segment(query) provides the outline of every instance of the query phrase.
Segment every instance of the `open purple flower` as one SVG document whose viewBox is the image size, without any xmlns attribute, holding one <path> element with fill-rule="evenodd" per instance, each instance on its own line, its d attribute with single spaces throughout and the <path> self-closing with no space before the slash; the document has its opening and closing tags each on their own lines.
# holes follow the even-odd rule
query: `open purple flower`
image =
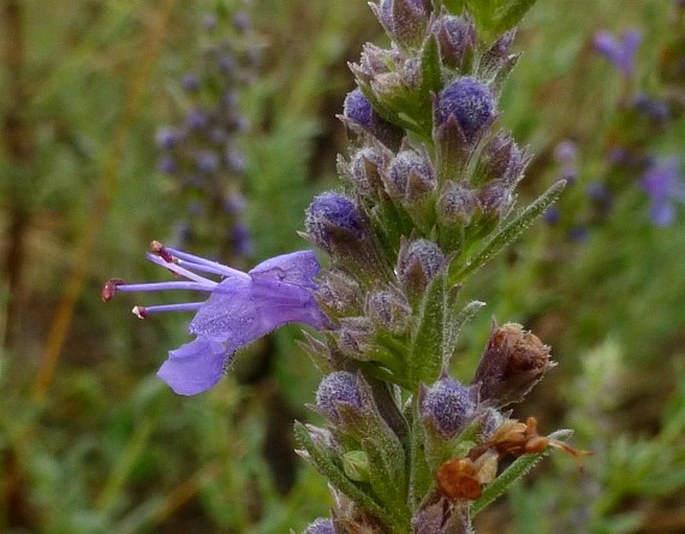
<svg viewBox="0 0 685 534">
<path fill-rule="evenodd" d="M 301 251 L 274 257 L 259 264 L 247 273 L 153 242 L 147 257 L 150 261 L 166 268 L 183 280 L 156 283 L 126 284 L 121 280 L 115 279 L 108 281 L 102 292 L 102 300 L 109 301 L 117 291 L 129 292 L 146 291 L 181 290 L 205 291 L 211 294 L 207 301 L 133 308 L 133 313 L 142 319 L 153 313 L 169 311 L 197 311 L 189 326 L 189 332 L 197 338 L 170 352 L 167 360 L 157 373 L 178 395 L 193 395 L 209 389 L 219 381 L 236 351 L 284 324 L 298 322 L 320 329 L 326 321 L 313 296 L 316 285 L 312 280 L 319 270 L 319 265 L 313 251 Z M 214 274 L 223 277 L 218 283 L 198 273 Z"/>
<path fill-rule="evenodd" d="M 651 217 L 654 224 L 663 227 L 672 225 L 675 215 L 675 208 L 674 201 L 679 201 L 685 203 L 685 184 L 681 177 L 678 158 L 673 157 L 651 165 L 642 176 L 640 180 L 641 186 L 649 196 L 651 201 Z"/>
<path fill-rule="evenodd" d="M 634 57 L 641 40 L 641 33 L 637 30 L 628 30 L 623 33 L 619 39 L 607 32 L 603 31 L 596 34 L 594 38 L 594 47 L 597 52 L 607 58 L 616 68 L 620 72 L 627 77 L 631 77 L 634 69 Z"/>
</svg>

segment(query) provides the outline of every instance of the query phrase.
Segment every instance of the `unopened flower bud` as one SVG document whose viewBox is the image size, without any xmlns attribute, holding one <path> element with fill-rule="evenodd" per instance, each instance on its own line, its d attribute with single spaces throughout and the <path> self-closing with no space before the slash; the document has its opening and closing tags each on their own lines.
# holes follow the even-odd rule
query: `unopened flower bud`
<svg viewBox="0 0 685 534">
<path fill-rule="evenodd" d="M 524 396 L 539 382 L 547 371 L 555 365 L 549 358 L 550 348 L 542 343 L 540 339 L 530 332 L 526 332 L 520 324 L 508 323 L 500 327 L 493 325 L 488 342 L 473 380 L 473 384 L 480 384 L 481 399 L 499 407 L 523 400 Z"/>
<path fill-rule="evenodd" d="M 346 96 L 343 109 L 343 117 L 352 123 L 361 127 L 385 144 L 392 147 L 399 143 L 402 134 L 400 129 L 380 116 L 373 108 L 371 104 L 360 89 L 355 89 Z"/>
<path fill-rule="evenodd" d="M 368 482 L 370 479 L 370 473 L 371 467 L 367 453 L 361 450 L 354 450 L 343 454 L 341 459 L 344 472 L 351 479 L 358 482 Z"/>
<path fill-rule="evenodd" d="M 317 246 L 330 253 L 340 244 L 350 244 L 361 240 L 364 235 L 362 216 L 354 202 L 349 198 L 338 193 L 326 192 L 316 197 L 310 205 L 307 211 L 305 224 L 307 232 Z"/>
<path fill-rule="evenodd" d="M 367 129 L 371 129 L 371 123 L 373 111 L 372 105 L 364 95 L 361 90 L 357 88 L 346 95 L 343 107 L 343 113 L 346 118 L 362 126 Z"/>
<path fill-rule="evenodd" d="M 400 51 L 396 49 L 383 49 L 371 43 L 365 43 L 363 46 L 359 64 L 352 64 L 351 69 L 358 78 L 367 82 L 373 81 L 392 71 L 391 66 L 400 65 L 404 59 Z"/>
<path fill-rule="evenodd" d="M 361 409 L 362 401 L 356 374 L 345 371 L 336 371 L 324 377 L 320 384 L 316 394 L 316 400 L 317 406 L 332 422 L 337 423 L 340 419 L 338 412 L 338 405 L 342 404 Z"/>
<path fill-rule="evenodd" d="M 328 518 L 318 518 L 313 522 L 308 525 L 305 531 L 305 534 L 335 534 L 334 526 L 332 521 Z"/>
<path fill-rule="evenodd" d="M 403 242 L 400 247 L 397 271 L 397 276 L 404 290 L 412 301 L 420 296 L 434 277 L 442 270 L 445 264 L 445 256 L 437 244 L 431 241 L 424 239 L 411 242 Z"/>
<path fill-rule="evenodd" d="M 441 91 L 437 100 L 436 119 L 439 126 L 447 122 L 450 116 L 454 116 L 467 141 L 474 142 L 495 117 L 495 105 L 492 93 L 488 87 L 471 77 L 461 77 Z"/>
<path fill-rule="evenodd" d="M 469 18 L 450 15 L 445 15 L 438 18 L 433 25 L 432 32 L 437 38 L 440 49 L 440 56 L 446 67 L 458 69 L 463 72 L 468 70 L 471 64 L 473 53 L 477 43 L 476 33 L 474 24 Z"/>
<path fill-rule="evenodd" d="M 459 382 L 444 375 L 429 388 L 422 391 L 422 397 L 420 401 L 420 410 L 423 420 L 430 423 L 445 439 L 451 438 L 462 430 L 474 415 L 476 404 L 473 391 Z"/>
<path fill-rule="evenodd" d="M 467 226 L 471 221 L 479 206 L 477 192 L 469 187 L 464 183 L 449 181 L 446 185 L 444 190 L 440 196 L 438 203 L 438 219 L 441 224 L 447 227 L 458 225 Z"/>
<path fill-rule="evenodd" d="M 368 317 L 374 325 L 392 333 L 397 335 L 401 335 L 407 332 L 410 324 L 411 316 L 411 308 L 405 297 L 397 290 L 382 290 L 373 292 L 368 296 L 366 306 L 366 313 Z"/>
<path fill-rule="evenodd" d="M 387 149 L 367 147 L 367 146 L 358 151 L 355 155 L 350 165 L 350 175 L 357 189 L 365 196 L 376 196 L 378 191 L 383 190 L 383 184 L 381 175 L 388 163 L 389 158 Z"/>
<path fill-rule="evenodd" d="M 339 271 L 331 270 L 326 270 L 318 286 L 316 296 L 319 304 L 327 309 L 336 317 L 351 316 L 355 316 L 360 314 L 362 310 L 362 306 L 361 291 L 359 285 L 355 280 Z"/>
<path fill-rule="evenodd" d="M 343 354 L 350 358 L 365 361 L 371 359 L 373 356 L 370 351 L 373 341 L 374 330 L 371 321 L 365 317 L 342 318 L 339 327 L 335 332 L 337 339 L 338 346 Z"/>
<path fill-rule="evenodd" d="M 404 46 L 417 47 L 422 43 L 425 33 L 425 31 L 430 15 L 431 8 L 429 0 L 381 0 L 380 6 L 377 13 L 381 23 L 398 43 Z"/>
<path fill-rule="evenodd" d="M 514 202 L 513 188 L 503 180 L 492 180 L 483 186 L 478 195 L 480 205 L 484 215 L 498 221 L 504 219 L 509 212 Z"/>
<path fill-rule="evenodd" d="M 510 64 L 513 68 L 512 60 L 516 57 L 511 54 L 512 45 L 516 34 L 516 30 L 510 30 L 499 38 L 495 42 L 482 56 L 479 63 L 479 69 L 481 76 L 489 78 L 494 78 L 498 72 Z"/>
<path fill-rule="evenodd" d="M 391 198 L 405 200 L 409 202 L 423 196 L 434 189 L 436 185 L 435 171 L 427 157 L 414 150 L 402 150 L 393 160 L 387 173 L 386 188 Z"/>
<path fill-rule="evenodd" d="M 476 173 L 476 178 L 478 183 L 482 183 L 493 180 L 501 180 L 513 186 L 518 183 L 529 160 L 524 151 L 520 149 L 509 133 L 500 132 L 489 141 L 483 149 Z"/>
</svg>

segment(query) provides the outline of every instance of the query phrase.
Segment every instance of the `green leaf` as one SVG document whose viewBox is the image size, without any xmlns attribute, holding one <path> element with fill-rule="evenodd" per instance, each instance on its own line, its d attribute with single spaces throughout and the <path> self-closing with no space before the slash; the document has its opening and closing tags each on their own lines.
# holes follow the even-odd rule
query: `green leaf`
<svg viewBox="0 0 685 534">
<path fill-rule="evenodd" d="M 485 487 L 480 498 L 473 503 L 472 510 L 472 517 L 474 517 L 486 507 L 506 492 L 509 487 L 524 476 L 545 456 L 549 453 L 549 449 L 541 453 L 530 455 L 523 455 L 518 458 L 490 484 Z"/>
<path fill-rule="evenodd" d="M 409 446 L 410 473 L 409 503 L 413 510 L 417 509 L 422 499 L 424 498 L 434 481 L 432 473 L 426 461 L 426 452 L 425 448 L 426 436 L 424 426 L 420 423 L 420 419 L 417 395 L 412 398 L 412 412 L 411 430 Z"/>
<path fill-rule="evenodd" d="M 494 18 L 497 7 L 494 0 L 466 0 L 467 9 L 474 19 L 478 27 L 490 35 L 494 29 Z"/>
<path fill-rule="evenodd" d="M 490 484 L 486 486 L 480 498 L 474 502 L 471 510 L 473 518 L 486 507 L 507 491 L 510 486 L 528 473 L 539 461 L 550 453 L 552 449 L 548 447 L 546 451 L 536 454 L 523 455 L 518 458 Z M 564 441 L 569 439 L 573 432 L 567 429 L 559 429 L 548 436 L 550 440 Z"/>
<path fill-rule="evenodd" d="M 424 44 L 422 51 L 421 65 L 422 73 L 421 93 L 426 97 L 426 101 L 430 103 L 429 95 L 431 91 L 437 93 L 442 88 L 442 84 L 440 64 L 440 59 L 437 40 L 432 34 Z M 429 115 L 431 111 L 429 107 L 428 111 Z"/>
<path fill-rule="evenodd" d="M 442 3 L 449 12 L 457 15 L 461 14 L 464 9 L 466 4 L 465 0 L 443 0 Z"/>
<path fill-rule="evenodd" d="M 455 350 L 459 334 L 462 328 L 486 303 L 479 301 L 473 301 L 468 304 L 457 314 L 456 311 L 456 295 L 452 298 L 448 297 L 447 307 L 448 315 L 445 321 L 444 330 L 443 361 L 443 366 L 448 367 Z"/>
<path fill-rule="evenodd" d="M 537 0 L 499 0 L 499 4 L 495 18 L 494 31 L 498 34 L 504 33 L 518 24 L 535 2 Z"/>
<path fill-rule="evenodd" d="M 566 181 L 558 181 L 514 219 L 504 226 L 482 249 L 469 259 L 454 273 L 453 269 L 460 267 L 459 263 L 455 262 L 451 265 L 448 279 L 449 285 L 454 285 L 464 280 L 467 276 L 481 267 L 491 259 L 505 246 L 513 242 L 557 199 L 566 185 Z"/>
<path fill-rule="evenodd" d="M 390 513 L 386 510 L 369 495 L 347 477 L 341 468 L 337 466 L 331 458 L 318 448 L 311 438 L 305 426 L 297 420 L 294 425 L 294 433 L 299 446 L 303 448 L 308 454 L 314 467 L 324 476 L 328 479 L 330 483 L 352 500 L 367 510 L 383 522 L 390 525 L 396 525 L 396 522 Z"/>
<path fill-rule="evenodd" d="M 445 306 L 444 299 L 445 276 L 441 274 L 434 277 L 430 282 L 421 302 L 417 328 L 412 338 L 412 344 L 408 364 L 410 378 L 416 382 L 420 381 L 431 385 L 438 377 L 442 367 L 444 315 Z"/>
</svg>

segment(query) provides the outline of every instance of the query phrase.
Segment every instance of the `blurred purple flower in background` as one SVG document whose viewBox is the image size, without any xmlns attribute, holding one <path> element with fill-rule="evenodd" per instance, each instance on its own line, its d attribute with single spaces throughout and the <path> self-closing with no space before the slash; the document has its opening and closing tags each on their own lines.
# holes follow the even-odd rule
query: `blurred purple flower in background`
<svg viewBox="0 0 685 534">
<path fill-rule="evenodd" d="M 675 216 L 675 201 L 685 202 L 685 186 L 680 171 L 680 161 L 675 157 L 654 162 L 644 173 L 640 179 L 640 184 L 649 197 L 651 202 L 650 213 L 653 223 L 658 226 L 669 226 L 673 223 Z"/>
<path fill-rule="evenodd" d="M 176 236 L 186 239 L 174 244 L 182 248 L 188 246 L 211 253 L 218 251 L 231 263 L 241 257 L 249 257 L 253 251 L 248 227 L 241 211 L 220 209 L 237 197 L 241 203 L 245 203 L 239 192 L 243 189 L 247 164 L 246 157 L 240 150 L 242 135 L 249 129 L 249 122 L 240 107 L 242 92 L 249 83 L 255 66 L 246 53 L 254 46 L 248 15 L 242 13 L 232 30 L 221 27 L 221 20 L 211 12 L 201 18 L 201 27 L 211 36 L 179 83 L 184 96 L 172 124 L 160 127 L 156 134 L 160 169 L 174 179 L 178 196 L 185 208 L 181 213 L 188 231 Z M 214 228 L 230 228 L 217 237 Z M 198 203 L 204 204 L 204 210 L 195 209 Z"/>
<path fill-rule="evenodd" d="M 554 149 L 554 158 L 560 167 L 560 171 L 558 179 L 566 180 L 569 184 L 574 183 L 578 174 L 577 162 L 578 164 L 578 148 L 575 142 L 569 139 L 565 139 L 557 144 Z"/>
<path fill-rule="evenodd" d="M 599 32 L 595 35 L 593 43 L 596 51 L 607 58 L 617 69 L 620 72 L 627 77 L 632 77 L 634 69 L 634 57 L 641 40 L 641 34 L 637 29 L 624 31 L 619 39 L 608 32 L 604 31 Z"/>
<path fill-rule="evenodd" d="M 259 264 L 247 273 L 153 242 L 147 257 L 150 261 L 166 268 L 183 280 L 156 283 L 126 284 L 120 279 L 109 280 L 103 289 L 102 298 L 108 302 L 116 292 L 135 292 L 177 290 L 205 291 L 211 294 L 206 301 L 133 308 L 133 313 L 142 319 L 153 313 L 172 311 L 197 311 L 189 326 L 189 332 L 197 337 L 193 340 L 170 352 L 167 360 L 158 371 L 158 375 L 179 395 L 193 395 L 205 391 L 217 383 L 230 363 L 236 351 L 286 323 L 303 323 L 319 330 L 324 324 L 324 318 L 313 296 L 316 285 L 313 280 L 320 267 L 313 251 L 303 251 L 277 256 Z M 198 272 L 223 276 L 222 280 L 217 282 L 198 274 Z"/>
</svg>

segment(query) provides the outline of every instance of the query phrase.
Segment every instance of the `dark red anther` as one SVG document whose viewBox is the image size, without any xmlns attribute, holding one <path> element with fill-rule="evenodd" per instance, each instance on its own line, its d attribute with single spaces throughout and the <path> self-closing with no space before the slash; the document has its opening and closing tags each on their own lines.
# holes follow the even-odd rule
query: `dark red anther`
<svg viewBox="0 0 685 534">
<path fill-rule="evenodd" d="M 150 251 L 155 254 L 159 256 L 165 261 L 169 263 L 175 262 L 173 257 L 160 242 L 155 240 L 151 242 L 150 247 Z"/>
<path fill-rule="evenodd" d="M 116 287 L 125 283 L 122 279 L 114 278 L 116 279 L 111 279 L 106 282 L 102 290 L 101 294 L 101 298 L 103 302 L 107 302 L 111 300 L 116 292 Z"/>
<path fill-rule="evenodd" d="M 136 306 L 132 309 L 132 313 L 138 317 L 140 319 L 145 319 L 148 315 L 147 309 L 144 307 L 140 306 Z"/>
</svg>

